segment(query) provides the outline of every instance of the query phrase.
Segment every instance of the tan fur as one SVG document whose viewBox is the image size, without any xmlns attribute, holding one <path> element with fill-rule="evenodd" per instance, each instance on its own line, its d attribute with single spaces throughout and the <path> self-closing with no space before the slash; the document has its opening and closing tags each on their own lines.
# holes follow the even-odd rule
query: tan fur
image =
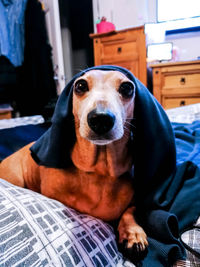
<svg viewBox="0 0 200 267">
<path fill-rule="evenodd" d="M 128 207 L 133 198 L 134 192 L 129 174 L 132 166 L 132 160 L 128 144 L 130 136 L 130 126 L 125 122 L 133 116 L 134 104 L 133 100 L 124 100 L 117 91 L 121 82 L 129 80 L 122 73 L 115 71 L 90 71 L 78 79 L 86 79 L 90 90 L 82 96 L 73 95 L 73 112 L 75 120 L 75 129 L 77 140 L 71 152 L 71 157 L 73 164 L 69 169 L 59 169 L 46 167 L 37 165 L 30 155 L 30 144 L 21 149 L 4 160 L 0 165 L 0 177 L 16 185 L 29 188 L 51 198 L 57 199 L 66 205 L 79 211 L 107 221 L 115 220 L 121 218 L 118 229 L 119 233 L 119 241 L 128 240 L 128 247 L 130 247 L 135 243 L 140 243 L 143 250 L 147 244 L 146 235 L 141 227 L 137 225 L 133 215 L 135 207 Z M 96 107 L 99 103 L 107 108 L 111 109 L 116 116 L 116 126 L 112 133 L 113 140 L 109 141 L 107 145 L 96 145 L 94 140 L 90 141 L 92 134 L 91 130 L 87 124 L 86 117 L 89 111 Z"/>
</svg>

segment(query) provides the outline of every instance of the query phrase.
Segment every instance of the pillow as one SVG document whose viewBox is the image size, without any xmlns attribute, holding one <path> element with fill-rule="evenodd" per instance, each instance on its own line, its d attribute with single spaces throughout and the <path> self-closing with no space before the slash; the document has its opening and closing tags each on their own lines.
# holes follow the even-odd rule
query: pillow
<svg viewBox="0 0 200 267">
<path fill-rule="evenodd" d="M 87 215 L 81 214 L 57 201 L 46 197 L 33 191 L 15 186 L 0 178 L 0 266 L 35 266 L 65 266 L 69 267 L 82 266 L 135 266 L 129 262 L 124 260 L 121 254 L 118 252 L 114 234 L 112 228 L 107 224 L 100 220 Z"/>
</svg>

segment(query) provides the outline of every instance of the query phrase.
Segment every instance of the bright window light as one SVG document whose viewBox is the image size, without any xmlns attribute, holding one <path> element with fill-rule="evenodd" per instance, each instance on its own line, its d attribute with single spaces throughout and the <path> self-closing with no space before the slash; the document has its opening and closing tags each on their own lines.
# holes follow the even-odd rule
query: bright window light
<svg viewBox="0 0 200 267">
<path fill-rule="evenodd" d="M 149 44 L 147 47 L 147 56 L 148 62 L 157 61 L 167 61 L 172 59 L 172 43 L 158 43 L 156 44 Z"/>
<path fill-rule="evenodd" d="M 162 22 L 166 21 L 182 19 L 200 16 L 200 0 L 157 0 L 157 13 L 158 11 L 157 18 L 158 22 Z"/>
</svg>

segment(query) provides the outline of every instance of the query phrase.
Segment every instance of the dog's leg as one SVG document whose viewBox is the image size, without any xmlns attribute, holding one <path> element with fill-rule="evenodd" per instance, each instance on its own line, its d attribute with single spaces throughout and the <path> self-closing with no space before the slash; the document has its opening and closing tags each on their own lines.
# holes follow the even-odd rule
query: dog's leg
<svg viewBox="0 0 200 267">
<path fill-rule="evenodd" d="M 148 243 L 146 234 L 142 228 L 137 223 L 134 218 L 134 215 L 135 207 L 129 207 L 123 214 L 119 222 L 118 229 L 119 241 L 119 245 L 120 249 L 124 255 L 133 261 L 136 261 L 141 259 L 146 255 L 147 251 L 147 247 Z"/>
<path fill-rule="evenodd" d="M 0 178 L 4 179 L 13 184 L 21 187 L 25 187 L 25 179 L 28 174 L 31 173 L 31 177 L 34 177 L 34 175 L 37 169 L 37 165 L 36 164 L 31 157 L 29 149 L 32 144 L 32 143 L 24 147 L 19 150 L 3 160 L 0 164 Z"/>
<path fill-rule="evenodd" d="M 11 156 L 7 158 L 0 163 L 0 178 L 1 178 L 15 185 L 22 187 L 24 187 L 24 185 L 23 172 L 20 163 L 19 165 L 17 161 L 14 156 L 13 158 Z"/>
</svg>

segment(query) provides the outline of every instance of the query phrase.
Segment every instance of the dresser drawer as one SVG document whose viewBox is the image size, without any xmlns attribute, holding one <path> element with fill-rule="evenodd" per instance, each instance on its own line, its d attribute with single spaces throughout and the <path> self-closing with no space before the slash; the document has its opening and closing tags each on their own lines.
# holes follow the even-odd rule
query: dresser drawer
<svg viewBox="0 0 200 267">
<path fill-rule="evenodd" d="M 107 43 L 103 45 L 102 46 L 102 62 L 103 64 L 116 62 L 122 60 L 137 60 L 139 57 L 137 51 L 137 46 L 136 42 L 132 41 L 133 42 L 121 43 Z"/>
<path fill-rule="evenodd" d="M 192 60 L 194 61 L 170 62 L 166 63 L 154 64 L 150 65 L 153 70 L 153 93 L 154 95 L 164 108 L 171 108 L 198 103 L 200 103 L 200 60 Z"/>
<path fill-rule="evenodd" d="M 133 60 L 131 61 L 127 61 L 123 62 L 125 61 L 115 62 L 116 66 L 117 65 L 127 69 L 131 72 L 137 77 L 139 76 L 138 62 Z"/>
<path fill-rule="evenodd" d="M 6 111 L 8 112 L 0 112 L 0 120 L 3 119 L 8 119 L 12 118 L 12 114 L 11 111 Z"/>
<path fill-rule="evenodd" d="M 163 89 L 182 88 L 195 87 L 199 87 L 200 85 L 200 73 L 196 73 L 198 74 L 190 74 L 168 75 L 164 76 L 164 84 Z"/>
<path fill-rule="evenodd" d="M 200 97 L 182 97 L 184 98 L 178 97 L 169 98 L 167 97 L 163 97 L 162 102 L 163 107 L 166 109 L 168 109 L 182 106 L 187 105 L 198 103 L 200 103 Z"/>
<path fill-rule="evenodd" d="M 111 32 L 99 34 L 90 34 L 90 36 L 93 40 L 94 50 L 94 62 L 96 66 L 101 65 L 118 65 L 124 67 L 128 69 L 145 85 L 147 84 L 147 73 L 146 50 L 146 41 L 145 37 L 144 26 L 137 27 Z"/>
</svg>

